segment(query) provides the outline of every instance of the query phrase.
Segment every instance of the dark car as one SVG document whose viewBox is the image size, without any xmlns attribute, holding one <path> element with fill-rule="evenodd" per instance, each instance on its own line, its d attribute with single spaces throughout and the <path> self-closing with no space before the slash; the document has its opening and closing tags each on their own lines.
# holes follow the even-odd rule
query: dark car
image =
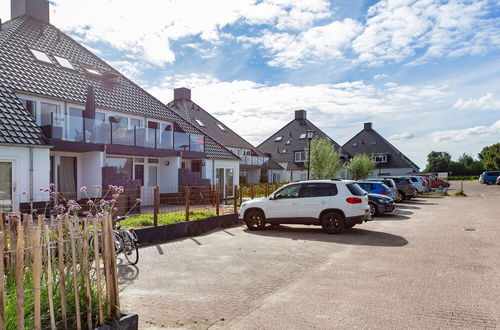
<svg viewBox="0 0 500 330">
<path fill-rule="evenodd" d="M 370 214 L 372 217 L 381 215 L 387 213 L 393 212 L 395 208 L 395 204 L 393 199 L 387 196 L 373 193 L 368 193 L 369 204 L 370 208 Z"/>
<path fill-rule="evenodd" d="M 416 196 L 416 189 L 410 179 L 405 177 L 391 176 L 390 177 L 386 177 L 384 178 L 389 178 L 393 180 L 395 183 L 402 200 L 410 200 L 411 198 Z"/>
</svg>

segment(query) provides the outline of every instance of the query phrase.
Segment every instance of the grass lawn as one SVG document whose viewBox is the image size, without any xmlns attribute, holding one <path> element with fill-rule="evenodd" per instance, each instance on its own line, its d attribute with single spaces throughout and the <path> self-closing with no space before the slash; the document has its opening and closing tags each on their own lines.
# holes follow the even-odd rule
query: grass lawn
<svg viewBox="0 0 500 330">
<path fill-rule="evenodd" d="M 126 227 L 136 228 L 147 227 L 153 226 L 153 213 L 148 213 L 132 216 L 122 221 L 122 225 Z M 166 225 L 185 221 L 185 214 L 184 210 L 179 212 L 169 213 L 158 213 L 158 225 Z M 216 213 L 207 211 L 189 211 L 189 217 L 190 221 L 204 219 L 204 218 L 216 216 Z"/>
</svg>

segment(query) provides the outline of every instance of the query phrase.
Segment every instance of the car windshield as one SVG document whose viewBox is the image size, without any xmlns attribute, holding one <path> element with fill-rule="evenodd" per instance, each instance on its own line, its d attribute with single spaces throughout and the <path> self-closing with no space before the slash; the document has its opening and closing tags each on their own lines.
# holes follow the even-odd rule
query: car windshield
<svg viewBox="0 0 500 330">
<path fill-rule="evenodd" d="M 346 186 L 349 190 L 354 196 L 363 196 L 367 193 L 356 183 L 350 183 L 352 184 L 347 184 Z"/>
<path fill-rule="evenodd" d="M 384 190 L 389 191 L 390 191 L 390 188 L 385 184 L 380 185 L 382 186 Z"/>
<path fill-rule="evenodd" d="M 292 198 L 297 198 L 299 195 L 299 193 L 301 185 L 299 184 L 294 184 L 296 185 L 291 185 L 284 187 L 280 190 L 275 193 L 274 196 L 275 199 Z"/>
</svg>

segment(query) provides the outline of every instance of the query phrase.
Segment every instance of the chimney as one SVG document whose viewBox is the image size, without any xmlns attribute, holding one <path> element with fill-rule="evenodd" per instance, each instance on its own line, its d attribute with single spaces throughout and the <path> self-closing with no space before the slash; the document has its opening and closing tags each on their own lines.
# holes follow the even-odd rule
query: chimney
<svg viewBox="0 0 500 330">
<path fill-rule="evenodd" d="M 26 15 L 38 19 L 47 24 L 50 24 L 49 17 L 49 2 L 46 0 L 11 0 L 11 19 Z"/>
<path fill-rule="evenodd" d="M 295 120 L 305 120 L 306 118 L 306 114 L 307 114 L 306 110 L 296 110 L 295 113 Z"/>
<path fill-rule="evenodd" d="M 367 130 L 371 130 L 372 128 L 372 123 L 370 122 L 366 122 L 368 123 L 364 123 L 364 129 Z"/>
<path fill-rule="evenodd" d="M 174 100 L 186 100 L 190 101 L 191 99 L 191 90 L 187 88 L 183 87 L 182 88 L 178 88 L 174 89 Z"/>
</svg>

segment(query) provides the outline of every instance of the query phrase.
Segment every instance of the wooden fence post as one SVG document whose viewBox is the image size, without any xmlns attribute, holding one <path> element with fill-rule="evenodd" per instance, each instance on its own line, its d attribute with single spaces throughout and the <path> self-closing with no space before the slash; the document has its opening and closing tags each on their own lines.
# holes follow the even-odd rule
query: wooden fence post
<svg viewBox="0 0 500 330">
<path fill-rule="evenodd" d="M 66 299 L 65 273 L 64 260 L 64 250 L 63 227 L 63 220 L 62 216 L 58 216 L 57 220 L 58 236 L 58 267 L 59 269 L 58 274 L 60 290 L 61 307 L 61 311 L 63 324 L 63 328 L 66 329 L 68 328 L 67 320 Z"/>
<path fill-rule="evenodd" d="M 84 217 L 83 222 L 83 236 L 82 257 L 83 277 L 85 289 L 85 300 L 87 308 L 87 321 L 88 329 L 91 330 L 93 329 L 92 313 L 91 294 L 89 274 L 89 261 L 88 232 L 88 219 Z"/>
<path fill-rule="evenodd" d="M 99 321 L 98 325 L 100 326 L 103 325 L 104 321 L 102 306 L 101 292 L 102 292 L 101 274 L 100 255 L 100 246 L 102 246 L 102 242 L 99 246 L 99 240 L 102 240 L 102 233 L 99 238 L 98 226 L 98 222 L 96 217 L 92 218 L 93 224 L 93 230 L 94 234 L 93 245 L 94 255 L 96 274 L 97 289 L 98 309 Z"/>
<path fill-rule="evenodd" d="M 155 186 L 153 191 L 154 193 L 153 200 L 154 198 L 153 213 L 154 211 L 153 218 L 153 222 L 155 227 L 158 226 L 158 222 L 159 204 L 159 187 L 157 186 Z"/>
<path fill-rule="evenodd" d="M 55 319 L 53 299 L 53 283 L 51 259 L 51 247 L 49 226 L 45 225 L 44 227 L 45 241 L 47 253 L 47 283 L 48 295 L 49 309 L 51 325 L 51 329 L 54 330 L 56 329 L 56 324 Z"/>
<path fill-rule="evenodd" d="M 75 232 L 78 227 L 78 217 L 75 215 L 68 223 L 68 229 L 70 233 L 71 254 L 72 264 L 72 269 L 74 294 L 75 308 L 76 320 L 76 324 L 77 330 L 81 330 L 81 321 L 80 308 L 78 286 L 77 266 L 76 261 L 76 243 L 75 241 L 77 236 Z"/>
<path fill-rule="evenodd" d="M 265 196 L 269 196 L 269 183 L 266 183 L 265 190 Z"/>
<path fill-rule="evenodd" d="M 102 235 L 103 243 L 103 260 L 104 270 L 106 285 L 107 316 L 108 320 L 111 316 L 112 306 L 114 302 L 112 296 L 110 268 L 110 255 L 109 236 L 111 235 L 108 223 L 108 218 L 104 216 L 100 218 L 102 227 L 103 237 Z"/>
<path fill-rule="evenodd" d="M 0 231 L 0 329 L 5 329 L 5 322 L 4 299 L 4 253 L 5 249 L 4 248 L 5 236 L 4 231 Z M 0 215 L 0 219 L 3 223 L 3 214 Z"/>
<path fill-rule="evenodd" d="M 23 289 L 24 271 L 24 232 L 19 219 L 16 223 L 17 225 L 17 239 L 16 262 L 16 294 L 17 302 L 16 307 L 17 329 L 24 329 L 24 293 Z"/>
<path fill-rule="evenodd" d="M 237 209 L 238 193 L 238 187 L 236 184 L 234 187 L 234 193 L 233 191 L 234 197 L 234 213 L 237 213 Z"/>
<path fill-rule="evenodd" d="M 243 196 L 243 186 L 241 183 L 239 186 L 239 193 L 240 205 L 242 204 Z"/>
<path fill-rule="evenodd" d="M 254 199 L 255 195 L 254 186 L 253 184 L 250 184 L 250 189 L 251 199 Z"/>
<path fill-rule="evenodd" d="M 33 278 L 34 300 L 34 326 L 36 330 L 41 330 L 41 287 L 42 265 L 42 248 L 40 244 L 41 228 L 42 223 L 39 218 L 39 223 L 31 228 L 32 232 L 32 238 L 31 243 L 33 250 L 32 254 L 33 256 Z"/>
<path fill-rule="evenodd" d="M 189 221 L 189 217 L 190 201 L 190 188 L 191 187 L 187 186 L 185 188 L 185 221 Z"/>
<path fill-rule="evenodd" d="M 220 202 L 219 204 L 220 195 L 219 191 L 219 187 L 217 184 L 216 189 L 215 199 L 216 205 L 216 213 L 218 217 L 220 213 L 219 206 Z"/>
</svg>

